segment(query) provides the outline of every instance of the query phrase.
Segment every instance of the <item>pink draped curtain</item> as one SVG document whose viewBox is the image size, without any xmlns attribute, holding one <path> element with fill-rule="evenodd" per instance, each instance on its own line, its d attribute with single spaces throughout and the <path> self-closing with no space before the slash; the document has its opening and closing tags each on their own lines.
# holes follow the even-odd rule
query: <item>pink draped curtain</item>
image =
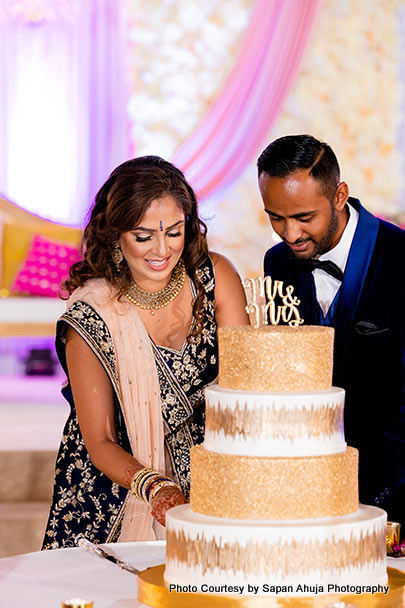
<svg viewBox="0 0 405 608">
<path fill-rule="evenodd" d="M 258 0 L 242 46 L 239 58 L 221 93 L 210 107 L 205 117 L 191 135 L 176 153 L 173 162 L 184 170 L 200 199 L 206 199 L 228 186 L 237 178 L 260 149 L 288 93 L 300 62 L 314 19 L 319 0 Z"/>
</svg>

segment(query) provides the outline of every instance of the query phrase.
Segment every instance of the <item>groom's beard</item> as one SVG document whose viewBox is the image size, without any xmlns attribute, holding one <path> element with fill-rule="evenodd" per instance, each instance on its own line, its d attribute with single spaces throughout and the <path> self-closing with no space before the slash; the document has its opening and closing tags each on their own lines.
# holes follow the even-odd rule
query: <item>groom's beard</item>
<svg viewBox="0 0 405 608">
<path fill-rule="evenodd" d="M 332 242 L 337 230 L 338 224 L 338 219 L 336 211 L 334 207 L 331 207 L 332 210 L 330 220 L 324 237 L 317 241 L 310 237 L 299 239 L 295 241 L 294 245 L 310 241 L 314 244 L 314 248 L 310 254 L 305 256 L 298 256 L 290 247 L 290 254 L 294 260 L 305 259 L 309 259 L 327 252 L 331 247 Z"/>
</svg>

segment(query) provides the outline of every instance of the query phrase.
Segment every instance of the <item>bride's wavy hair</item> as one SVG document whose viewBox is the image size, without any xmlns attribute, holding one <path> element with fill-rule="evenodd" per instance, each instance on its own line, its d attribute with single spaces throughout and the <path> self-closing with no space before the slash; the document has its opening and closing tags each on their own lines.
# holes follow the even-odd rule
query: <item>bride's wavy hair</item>
<svg viewBox="0 0 405 608">
<path fill-rule="evenodd" d="M 191 277 L 197 289 L 197 295 L 193 303 L 193 314 L 195 321 L 191 336 L 195 336 L 201 331 L 203 315 L 202 311 L 204 295 L 204 288 L 197 271 L 208 259 L 207 228 L 204 222 L 199 218 L 195 193 L 179 169 L 158 156 L 143 156 L 124 162 L 115 169 L 97 194 L 85 228 L 82 243 L 82 260 L 72 265 L 69 270 L 69 278 L 62 283 L 62 290 L 69 295 L 77 288 L 85 284 L 89 279 L 104 278 L 117 289 L 118 299 L 128 292 L 131 281 L 130 269 L 124 259 L 118 274 L 112 258 L 114 246 L 122 234 L 136 227 L 154 199 L 171 195 L 185 215 L 185 242 L 182 256 L 187 274 Z"/>
</svg>

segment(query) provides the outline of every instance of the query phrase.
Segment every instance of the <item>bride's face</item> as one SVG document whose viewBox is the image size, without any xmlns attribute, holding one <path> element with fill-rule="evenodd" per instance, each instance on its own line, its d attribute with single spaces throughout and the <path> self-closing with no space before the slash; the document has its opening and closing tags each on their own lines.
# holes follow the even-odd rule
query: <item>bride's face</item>
<svg viewBox="0 0 405 608">
<path fill-rule="evenodd" d="M 162 289 L 168 282 L 174 268 L 182 254 L 184 247 L 185 215 L 172 196 L 164 196 L 152 201 L 150 206 L 142 217 L 138 225 L 131 230 L 122 234 L 119 241 L 124 256 L 127 262 L 133 278 L 138 286 L 148 291 L 156 291 Z"/>
</svg>

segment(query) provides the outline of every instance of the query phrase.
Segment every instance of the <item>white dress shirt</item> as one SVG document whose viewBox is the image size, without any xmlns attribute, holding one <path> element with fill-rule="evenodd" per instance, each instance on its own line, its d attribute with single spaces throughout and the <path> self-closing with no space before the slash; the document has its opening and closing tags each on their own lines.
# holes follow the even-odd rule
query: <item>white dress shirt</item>
<svg viewBox="0 0 405 608">
<path fill-rule="evenodd" d="M 318 257 L 319 260 L 329 260 L 335 263 L 344 273 L 350 249 L 359 218 L 359 213 L 351 205 L 347 204 L 349 212 L 349 218 L 340 240 L 334 248 L 323 254 Z M 325 317 L 341 285 L 341 281 L 333 277 L 321 269 L 314 269 L 312 272 L 314 277 L 316 292 L 316 297 Z"/>
</svg>

